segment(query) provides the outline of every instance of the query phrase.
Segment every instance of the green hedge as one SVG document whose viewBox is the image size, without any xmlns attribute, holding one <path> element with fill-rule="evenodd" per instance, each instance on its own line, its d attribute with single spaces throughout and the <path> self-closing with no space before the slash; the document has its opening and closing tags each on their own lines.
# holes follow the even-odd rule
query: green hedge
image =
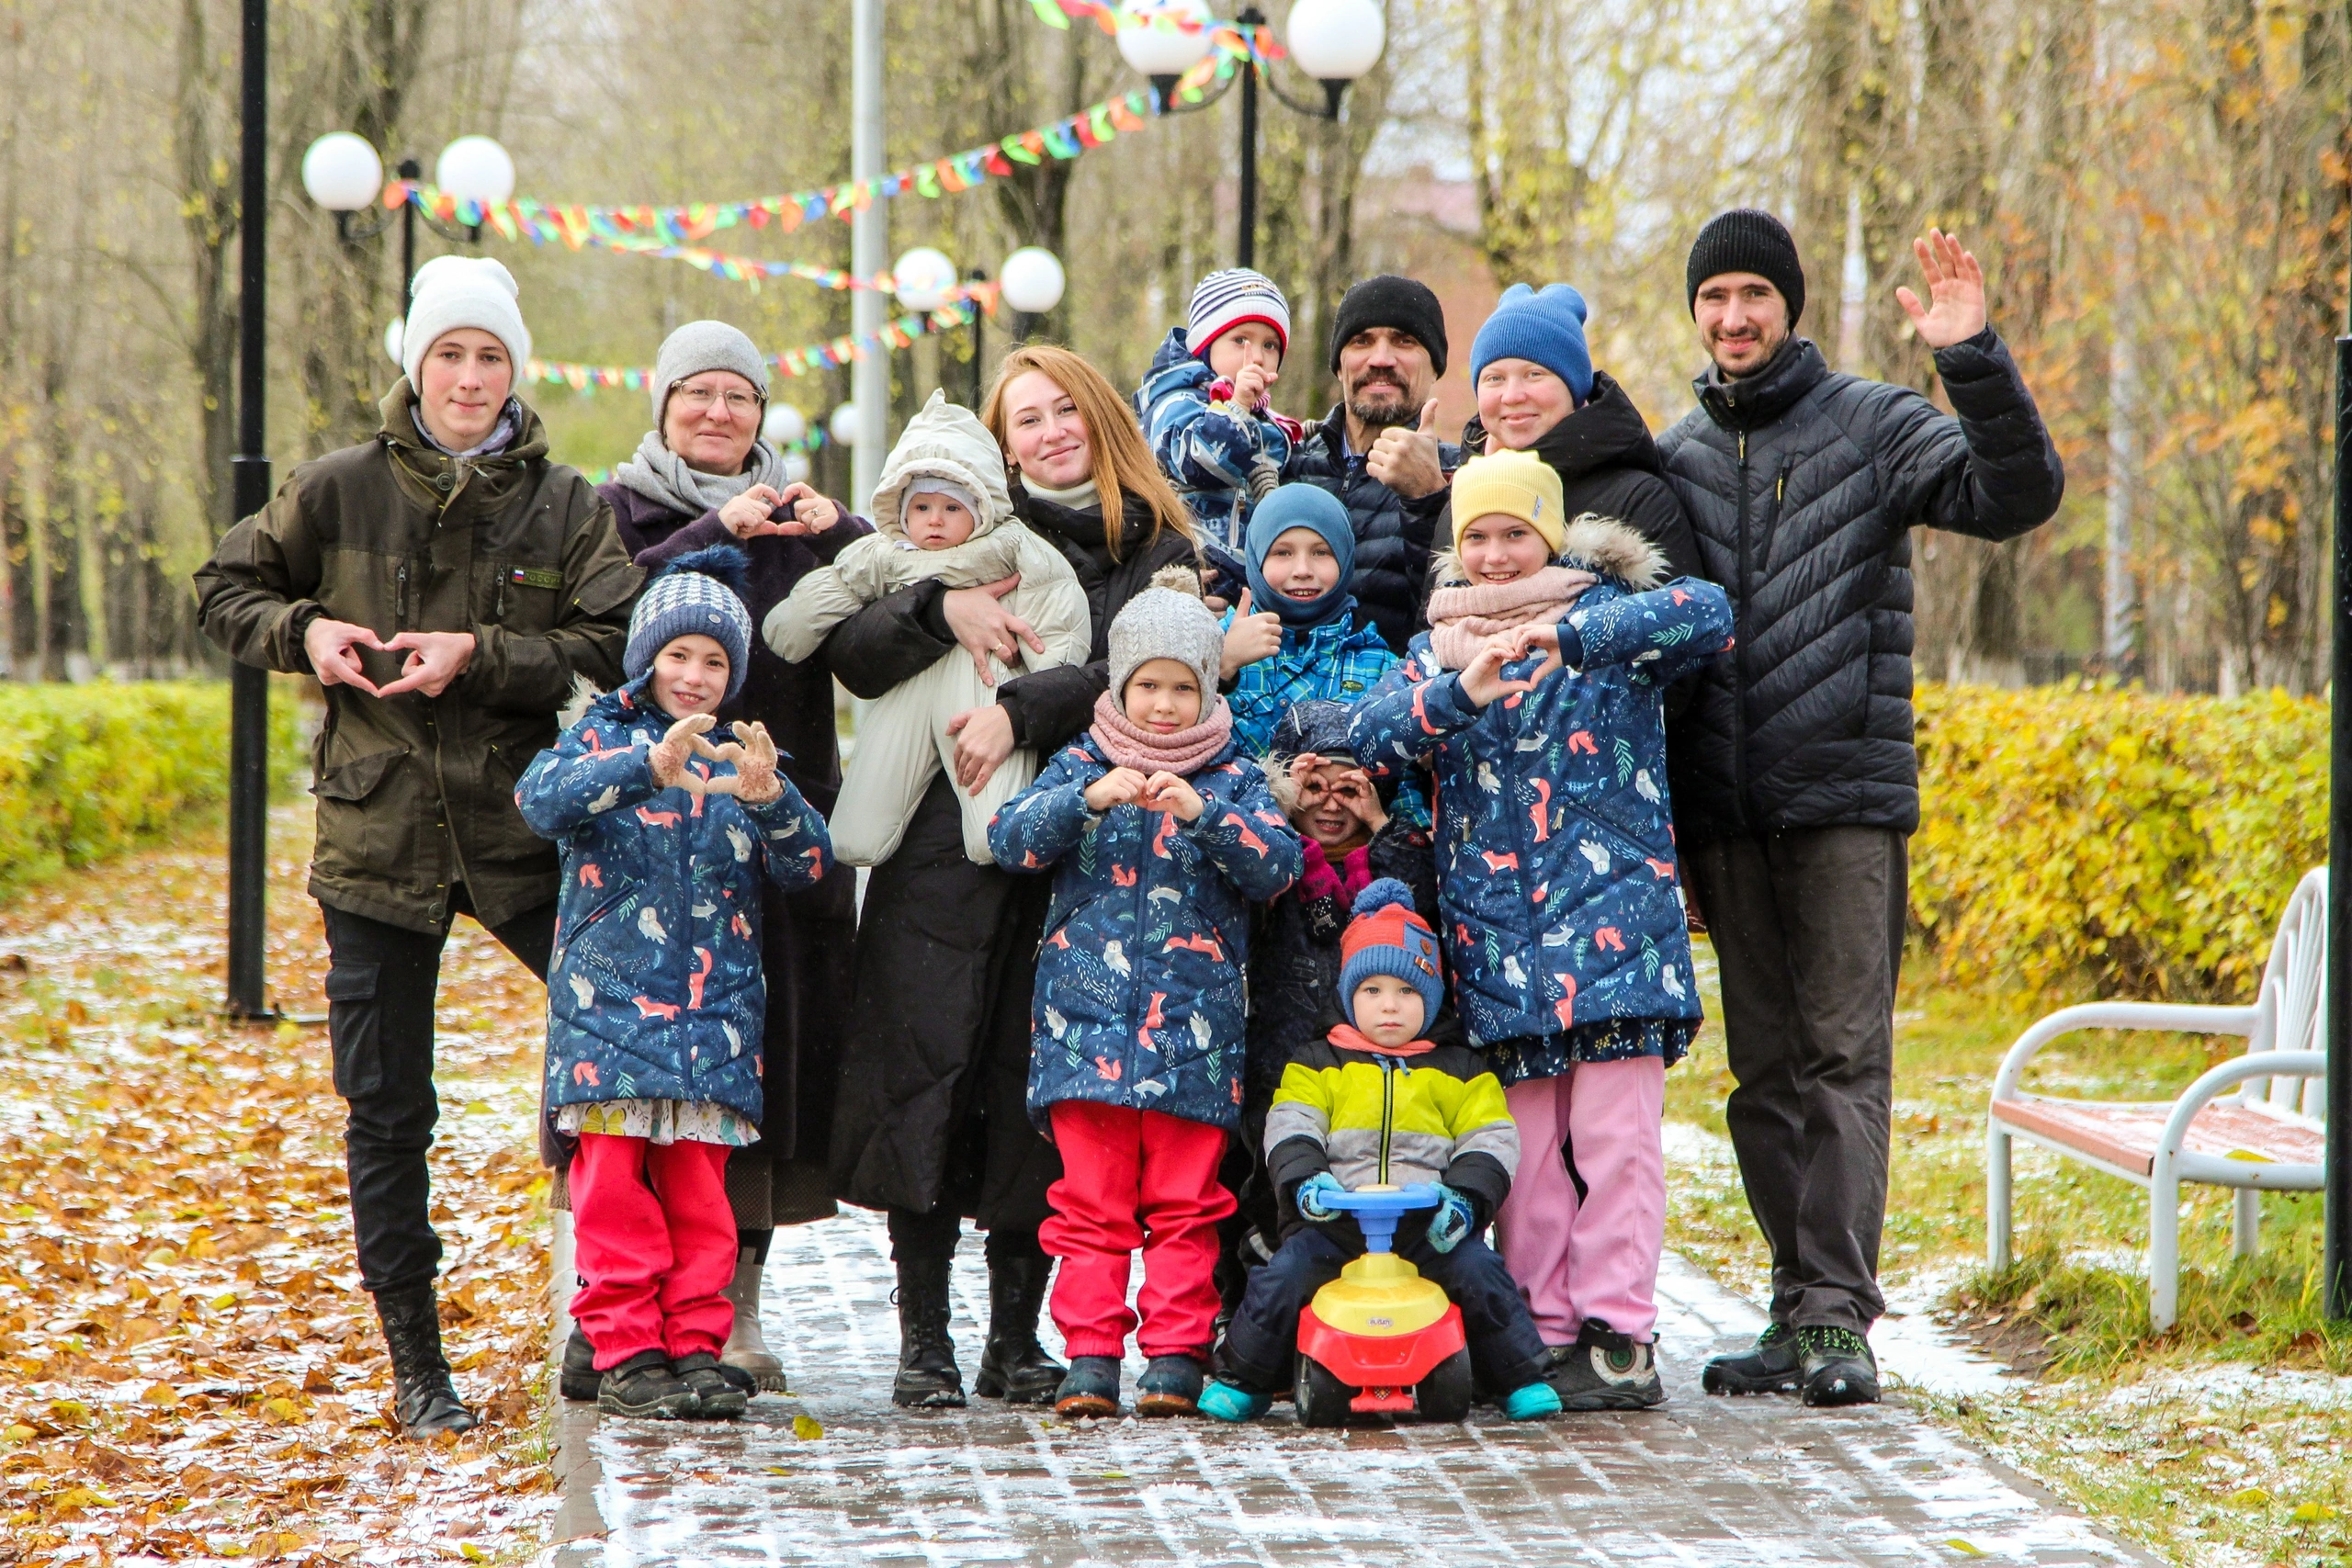
<svg viewBox="0 0 2352 1568">
<path fill-rule="evenodd" d="M 1927 685 L 1918 694 L 1923 824 L 1911 847 L 1911 913 L 1940 979 L 2080 995 L 2250 998 L 2282 908 L 2303 873 L 2326 860 L 2329 716 L 2323 702 L 2270 694 L 2240 698 L 2161 697 L 2115 688 L 2007 690 Z"/>
<path fill-rule="evenodd" d="M 230 702 L 226 682 L 187 682 L 125 684 L 0 684 L 0 894 L 20 890 L 67 867 L 90 864 L 177 831 L 226 798 Z M 291 682 L 274 683 L 271 705 L 271 775 L 274 794 L 307 773 L 302 719 Z"/>
</svg>

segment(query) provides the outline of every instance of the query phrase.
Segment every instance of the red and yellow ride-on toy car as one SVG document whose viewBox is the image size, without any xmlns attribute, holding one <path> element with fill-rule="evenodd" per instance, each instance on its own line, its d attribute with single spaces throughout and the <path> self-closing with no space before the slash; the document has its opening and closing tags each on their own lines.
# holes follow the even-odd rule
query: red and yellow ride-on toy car
<svg viewBox="0 0 2352 1568">
<path fill-rule="evenodd" d="M 1474 1396 L 1472 1373 L 1460 1312 L 1439 1285 L 1393 1251 L 1394 1234 L 1403 1214 L 1440 1204 L 1439 1188 L 1424 1183 L 1399 1187 L 1378 1185 L 1322 1195 L 1325 1207 L 1354 1216 L 1367 1247 L 1301 1311 L 1295 1394 L 1297 1420 L 1305 1427 L 1338 1427 L 1355 1415 L 1416 1416 L 1426 1421 L 1458 1422 L 1466 1417 Z"/>
</svg>

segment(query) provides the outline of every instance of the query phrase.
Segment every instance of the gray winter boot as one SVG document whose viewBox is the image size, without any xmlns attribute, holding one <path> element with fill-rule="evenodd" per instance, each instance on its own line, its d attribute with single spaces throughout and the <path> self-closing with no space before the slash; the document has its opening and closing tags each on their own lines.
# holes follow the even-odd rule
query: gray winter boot
<svg viewBox="0 0 2352 1568">
<path fill-rule="evenodd" d="M 752 1375 L 761 1392 L 787 1393 L 787 1382 L 779 1359 L 770 1351 L 764 1341 L 760 1316 L 760 1305 L 763 1269 L 752 1247 L 739 1249 L 738 1267 L 732 1282 L 724 1293 L 735 1309 L 733 1324 L 719 1359 L 723 1364 Z"/>
</svg>

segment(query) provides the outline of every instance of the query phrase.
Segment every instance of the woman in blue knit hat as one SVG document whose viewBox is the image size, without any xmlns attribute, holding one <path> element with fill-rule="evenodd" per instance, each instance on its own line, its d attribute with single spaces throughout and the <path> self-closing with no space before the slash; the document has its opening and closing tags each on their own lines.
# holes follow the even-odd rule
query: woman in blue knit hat
<svg viewBox="0 0 2352 1568">
<path fill-rule="evenodd" d="M 1555 471 L 1562 480 L 1566 519 L 1590 513 L 1627 523 L 1664 554 L 1670 578 L 1701 573 L 1695 535 L 1680 502 L 1664 479 L 1663 463 L 1645 421 L 1624 389 L 1593 365 L 1586 331 L 1588 304 L 1578 291 L 1563 282 L 1536 290 L 1522 283 L 1507 290 L 1474 341 L 1471 372 L 1478 410 L 1464 432 L 1463 446 L 1470 454 L 1532 451 Z M 1437 537 L 1452 537 L 1451 516 L 1440 521 Z"/>
</svg>

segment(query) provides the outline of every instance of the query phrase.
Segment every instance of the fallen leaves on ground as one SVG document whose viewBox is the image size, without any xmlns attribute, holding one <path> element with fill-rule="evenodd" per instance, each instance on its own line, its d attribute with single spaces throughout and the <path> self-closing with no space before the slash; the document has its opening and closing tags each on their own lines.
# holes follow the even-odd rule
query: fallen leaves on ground
<svg viewBox="0 0 2352 1568">
<path fill-rule="evenodd" d="M 356 1288 L 336 1098 L 323 1027 L 236 1028 L 220 1018 L 224 910 L 220 843 L 209 835 L 70 877 L 0 911 L 0 1563 L 242 1558 L 292 1563 L 407 1563 L 501 1556 L 537 1542 L 537 1520 L 551 1504 L 541 1413 L 546 1298 L 545 1185 L 529 1141 L 545 1018 L 543 990 L 477 926 L 460 924 L 443 966 L 437 1042 L 442 1117 L 433 1161 L 435 1221 L 442 1237 L 444 1340 L 461 1390 L 487 1418 L 481 1430 L 453 1441 L 405 1442 L 390 1427 L 390 1374 L 369 1299 Z M 311 819 L 304 807 L 273 814 L 268 974 L 273 1001 L 295 1013 L 323 1013 L 324 937 L 303 885 Z"/>
</svg>

